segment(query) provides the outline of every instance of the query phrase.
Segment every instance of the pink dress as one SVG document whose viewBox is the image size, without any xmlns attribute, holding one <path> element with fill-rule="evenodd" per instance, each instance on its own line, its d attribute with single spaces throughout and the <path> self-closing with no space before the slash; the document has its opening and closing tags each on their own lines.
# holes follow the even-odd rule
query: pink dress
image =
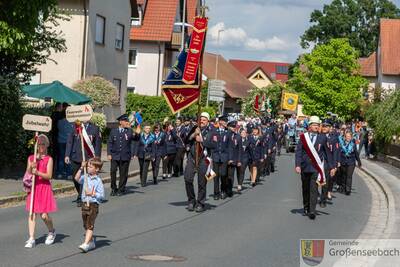
<svg viewBox="0 0 400 267">
<path fill-rule="evenodd" d="M 39 176 L 35 176 L 35 189 L 33 205 L 33 213 L 49 213 L 57 211 L 57 206 L 56 201 L 54 197 L 50 180 L 45 179 Z M 47 173 L 47 166 L 48 162 L 51 157 L 47 155 L 42 158 L 42 159 L 37 161 L 37 170 L 40 172 Z M 29 213 L 30 207 L 31 193 L 28 193 L 26 200 L 26 212 L 27 210 Z M 29 156 L 29 162 L 33 162 L 34 155 Z"/>
</svg>

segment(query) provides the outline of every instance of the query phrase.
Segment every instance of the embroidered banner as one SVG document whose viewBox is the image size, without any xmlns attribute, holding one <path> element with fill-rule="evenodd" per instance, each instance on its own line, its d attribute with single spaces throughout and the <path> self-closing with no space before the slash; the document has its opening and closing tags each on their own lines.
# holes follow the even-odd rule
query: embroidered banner
<svg viewBox="0 0 400 267">
<path fill-rule="evenodd" d="M 202 54 L 205 38 L 207 27 L 208 19 L 203 17 L 196 17 L 194 23 L 194 27 L 189 46 L 188 53 L 184 70 L 183 77 L 183 81 L 187 84 L 191 84 L 195 83 L 198 70 Z"/>
</svg>

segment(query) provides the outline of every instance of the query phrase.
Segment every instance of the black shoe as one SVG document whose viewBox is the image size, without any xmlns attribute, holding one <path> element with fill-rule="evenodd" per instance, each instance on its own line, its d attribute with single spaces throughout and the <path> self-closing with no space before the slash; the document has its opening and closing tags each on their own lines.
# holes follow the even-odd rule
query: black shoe
<svg viewBox="0 0 400 267">
<path fill-rule="evenodd" d="M 126 193 L 125 192 L 124 190 L 117 190 L 119 191 L 115 194 L 118 196 L 122 196 Z"/>
<path fill-rule="evenodd" d="M 303 216 L 308 216 L 309 211 L 307 210 L 309 209 L 305 208 L 303 210 Z"/>
<path fill-rule="evenodd" d="M 220 198 L 220 194 L 214 194 L 214 198 L 213 196 L 214 200 L 219 200 Z"/>
<path fill-rule="evenodd" d="M 228 194 L 227 192 L 227 196 L 230 198 L 234 197 L 233 196 L 233 192 L 229 192 Z"/>
<path fill-rule="evenodd" d="M 191 212 L 193 212 L 195 208 L 193 203 L 189 203 L 187 207 L 187 210 Z"/>
<path fill-rule="evenodd" d="M 141 183 L 141 187 L 146 187 L 146 183 Z"/>
<path fill-rule="evenodd" d="M 320 205 L 321 208 L 326 208 L 326 203 L 325 202 L 321 202 Z"/>
<path fill-rule="evenodd" d="M 221 199 L 226 199 L 227 196 L 226 193 L 222 192 L 221 195 Z"/>
<path fill-rule="evenodd" d="M 82 201 L 80 200 L 78 201 L 77 202 L 77 207 L 82 207 Z"/>
<path fill-rule="evenodd" d="M 200 204 L 198 204 L 195 209 L 196 212 L 199 213 L 206 211 L 205 210 L 204 206 Z"/>
<path fill-rule="evenodd" d="M 179 177 L 179 174 L 178 173 L 174 173 L 173 176 L 174 177 Z"/>
<path fill-rule="evenodd" d="M 350 191 L 346 191 L 345 194 L 346 195 L 348 196 L 352 194 L 351 193 Z"/>
<path fill-rule="evenodd" d="M 110 196 L 116 196 L 117 194 L 117 190 L 112 190 L 110 194 Z"/>
<path fill-rule="evenodd" d="M 156 185 L 158 184 L 158 182 L 156 178 L 153 180 L 153 184 Z"/>
<path fill-rule="evenodd" d="M 308 215 L 309 219 L 314 220 L 315 220 L 316 216 L 315 213 L 309 213 Z"/>
<path fill-rule="evenodd" d="M 251 183 L 251 186 L 254 187 L 256 186 L 256 183 Z"/>
</svg>

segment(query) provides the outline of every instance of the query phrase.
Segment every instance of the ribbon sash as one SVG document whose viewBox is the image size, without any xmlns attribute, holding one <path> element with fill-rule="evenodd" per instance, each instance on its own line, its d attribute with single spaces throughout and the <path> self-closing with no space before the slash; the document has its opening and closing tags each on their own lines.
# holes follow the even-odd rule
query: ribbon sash
<svg viewBox="0 0 400 267">
<path fill-rule="evenodd" d="M 322 185 L 326 184 L 326 179 L 324 169 L 324 163 L 320 158 L 310 138 L 308 133 L 304 133 L 300 134 L 300 139 L 304 148 L 312 163 L 315 169 L 317 170 L 318 174 L 317 181 L 316 181 L 318 185 L 322 186 Z"/>
</svg>

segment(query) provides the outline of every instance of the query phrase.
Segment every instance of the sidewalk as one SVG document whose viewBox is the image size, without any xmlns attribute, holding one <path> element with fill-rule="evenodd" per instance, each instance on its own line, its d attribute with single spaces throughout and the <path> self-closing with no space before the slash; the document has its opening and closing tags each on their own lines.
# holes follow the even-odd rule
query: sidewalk
<svg viewBox="0 0 400 267">
<path fill-rule="evenodd" d="M 0 179 L 0 206 L 8 203 L 17 202 L 25 200 L 26 194 L 23 190 L 22 181 L 22 176 L 19 180 L 11 179 Z M 53 191 L 56 195 L 61 193 L 72 192 L 75 190 L 72 180 L 62 179 L 52 179 L 52 183 Z M 105 151 L 102 152 L 103 167 L 100 173 L 102 179 L 105 184 L 110 183 L 111 178 L 110 175 L 110 162 L 107 160 Z M 128 178 L 134 177 L 138 176 L 139 170 L 139 163 L 136 157 L 130 164 Z"/>
<path fill-rule="evenodd" d="M 390 233 L 390 239 L 400 239 L 400 169 L 396 168 L 389 164 L 378 161 L 374 161 L 370 160 L 362 159 L 362 170 L 370 176 L 374 178 L 378 183 L 386 195 L 388 201 L 389 213 L 389 219 L 388 223 L 392 226 Z"/>
</svg>

